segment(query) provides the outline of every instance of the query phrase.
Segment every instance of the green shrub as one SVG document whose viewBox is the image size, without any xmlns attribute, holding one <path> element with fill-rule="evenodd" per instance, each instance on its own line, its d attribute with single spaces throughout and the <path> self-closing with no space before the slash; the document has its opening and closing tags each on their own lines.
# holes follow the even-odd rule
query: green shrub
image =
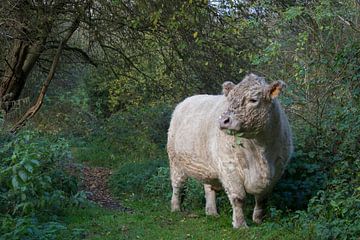
<svg viewBox="0 0 360 240">
<path fill-rule="evenodd" d="M 310 200 L 304 199 L 304 205 L 306 208 L 302 211 L 297 211 L 288 215 L 284 215 L 284 219 L 281 224 L 284 226 L 297 227 L 304 235 L 309 234 L 315 239 L 357 239 L 360 234 L 360 187 L 360 160 L 359 156 L 360 146 L 359 138 L 360 122 L 359 110 L 356 102 L 349 102 L 348 105 L 338 106 L 331 109 L 331 113 L 324 124 L 329 124 L 328 128 L 332 127 L 333 131 L 324 131 L 319 136 L 310 135 L 309 138 L 317 138 L 318 142 L 318 147 L 311 144 L 304 144 L 304 142 L 299 142 L 301 146 L 300 151 L 302 161 L 295 162 L 289 166 L 285 180 L 291 185 L 292 190 L 287 190 L 293 193 L 306 191 Z M 283 179 L 277 188 L 278 194 L 290 188 L 284 188 Z M 298 188 L 295 181 L 292 182 L 290 172 L 293 177 L 302 178 L 304 182 L 299 182 Z M 281 198 L 284 206 L 290 206 L 294 203 L 286 204 Z M 291 170 L 294 165 L 296 166 L 296 171 Z M 296 156 L 294 160 L 298 160 Z"/>
<path fill-rule="evenodd" d="M 358 158 L 353 160 L 346 159 L 334 165 L 334 172 L 337 176 L 333 178 L 328 182 L 325 190 L 318 192 L 316 196 L 311 199 L 307 211 L 308 214 L 306 219 L 302 219 L 303 224 L 305 225 L 309 218 L 316 224 L 315 233 L 319 239 L 356 239 L 360 234 L 360 188 L 358 187 L 360 183 L 360 178 L 359 174 L 360 170 L 360 159 Z"/>
<path fill-rule="evenodd" d="M 25 131 L 15 136 L 3 135 L 0 147 L 0 182 L 0 215 L 2 215 L 0 234 L 6 239 L 10 238 L 17 239 L 45 239 L 51 235 L 63 229 L 62 224 L 58 223 L 57 216 L 66 207 L 75 202 L 80 203 L 82 194 L 77 194 L 77 178 L 67 175 L 64 169 L 71 159 L 68 143 L 64 139 L 35 132 Z"/>
<path fill-rule="evenodd" d="M 152 176 L 156 174 L 158 168 L 166 165 L 165 161 L 161 160 L 156 160 L 152 161 L 148 161 L 139 163 L 140 162 L 129 162 L 122 165 L 112 175 L 110 180 L 110 184 L 115 195 L 118 196 L 133 194 L 137 197 L 143 196 L 145 187 L 147 183 Z"/>
<path fill-rule="evenodd" d="M 320 189 L 324 188 L 328 175 L 324 170 L 320 163 L 313 163 L 309 162 L 309 155 L 312 156 L 312 153 L 304 153 L 300 150 L 298 150 L 285 170 L 284 174 L 276 185 L 270 197 L 271 205 L 283 210 L 295 210 L 306 209 L 309 199 Z"/>
<path fill-rule="evenodd" d="M 146 183 L 144 190 L 147 196 L 151 197 L 159 202 L 166 202 L 170 203 L 172 192 L 170 177 L 170 171 L 169 167 L 158 167 L 156 174 L 152 175 L 150 179 Z M 182 207 L 187 210 L 199 208 L 203 208 L 205 204 L 203 184 L 198 181 L 194 179 L 190 178 L 185 184 L 182 193 Z"/>
<path fill-rule="evenodd" d="M 154 173 L 145 184 L 144 191 L 148 196 L 159 199 L 161 202 L 161 200 L 166 201 L 170 201 L 172 193 L 172 190 L 170 178 L 170 171 L 169 167 L 165 166 L 157 168 L 157 172 Z"/>
<path fill-rule="evenodd" d="M 76 180 L 72 177 L 66 176 L 61 166 L 67 163 L 70 154 L 68 145 L 64 139 L 57 139 L 51 144 L 46 142 L 50 139 L 38 137 L 34 132 L 24 132 L 19 135 L 13 140 L 3 146 L 0 152 L 2 160 L 0 176 L 0 181 L 2 188 L 3 203 L 0 207 L 1 212 L 24 215 L 34 212 L 40 208 L 46 211 L 51 208 L 60 208 L 65 203 L 64 199 L 75 194 L 77 190 Z"/>
<path fill-rule="evenodd" d="M 23 217 L 17 217 L 17 218 L 7 215 L 0 218 L 0 240 L 15 239 L 28 239 L 41 240 L 56 239 L 62 231 L 66 229 L 65 225 L 58 222 L 59 221 L 40 222 L 38 218 L 29 216 Z"/>
<path fill-rule="evenodd" d="M 36 114 L 31 122 L 32 127 L 42 131 L 54 134 L 61 136 L 65 136 L 68 138 L 73 137 L 71 138 L 83 139 L 88 137 L 98 128 L 100 124 L 99 119 L 96 118 L 94 114 L 91 113 L 84 109 L 84 107 L 72 102 L 68 99 L 63 99 L 60 97 L 54 97 L 49 98 L 41 109 L 38 114 Z"/>
<path fill-rule="evenodd" d="M 172 111 L 171 107 L 165 104 L 157 104 L 159 105 L 152 106 L 134 107 L 130 108 L 126 111 L 113 114 L 107 121 L 105 130 L 106 132 L 106 137 L 110 140 L 117 140 L 116 145 L 122 150 L 136 150 L 140 151 L 144 150 L 157 151 L 156 147 L 162 149 L 166 146 L 167 132 Z M 144 148 L 147 144 L 151 144 L 148 148 Z M 150 146 L 155 148 L 151 150 Z"/>
<path fill-rule="evenodd" d="M 91 136 L 86 140 L 86 144 L 75 149 L 75 157 L 81 161 L 89 162 L 100 166 L 115 167 L 126 162 L 142 162 L 149 159 L 163 158 L 166 154 L 165 149 L 167 131 L 170 119 L 171 109 L 168 105 L 162 104 L 150 107 L 131 107 L 128 111 L 115 113 L 105 121 L 104 126 L 96 129 Z"/>
</svg>

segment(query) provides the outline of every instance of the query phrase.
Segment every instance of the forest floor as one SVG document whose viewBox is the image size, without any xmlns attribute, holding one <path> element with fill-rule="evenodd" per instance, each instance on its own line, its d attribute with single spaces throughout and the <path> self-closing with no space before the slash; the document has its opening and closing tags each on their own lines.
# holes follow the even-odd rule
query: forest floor
<svg viewBox="0 0 360 240">
<path fill-rule="evenodd" d="M 121 205 L 120 202 L 113 197 L 110 190 L 108 186 L 108 180 L 112 173 L 112 170 L 108 168 L 100 167 L 86 166 L 82 167 L 80 177 L 83 190 L 87 193 L 87 198 L 91 201 L 95 203 L 104 208 L 109 209 L 120 211 L 131 211 L 131 210 Z"/>
<path fill-rule="evenodd" d="M 219 217 L 212 217 L 206 216 L 202 208 L 191 212 L 171 213 L 169 203 L 160 204 L 149 199 L 139 199 L 132 196 L 128 196 L 120 201 L 111 196 L 111 192 L 107 184 L 109 178 L 112 170 L 108 168 L 84 166 L 80 173 L 84 191 L 89 192 L 88 199 L 96 203 L 82 208 L 72 208 L 67 210 L 64 219 L 67 223 L 68 228 L 64 235 L 65 239 L 170 239 L 246 239 L 305 239 L 290 231 L 273 226 L 269 232 L 269 224 L 256 225 L 252 224 L 251 220 L 247 218 L 250 228 L 246 229 L 233 229 L 231 225 L 231 212 L 221 212 Z"/>
</svg>

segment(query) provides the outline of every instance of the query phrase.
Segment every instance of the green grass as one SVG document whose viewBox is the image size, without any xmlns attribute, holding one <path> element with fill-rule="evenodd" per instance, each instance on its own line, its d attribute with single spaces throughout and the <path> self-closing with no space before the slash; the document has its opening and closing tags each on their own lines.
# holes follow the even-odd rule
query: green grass
<svg viewBox="0 0 360 240">
<path fill-rule="evenodd" d="M 212 217 L 206 216 L 202 207 L 194 210 L 177 213 L 171 213 L 170 208 L 170 203 L 147 198 L 145 194 L 133 196 L 123 195 L 119 194 L 121 202 L 126 207 L 133 209 L 133 213 L 109 210 L 96 206 L 88 206 L 84 208 L 70 208 L 64 214 L 64 220 L 68 228 L 64 233 L 64 239 L 141 239 L 175 239 L 209 239 L 213 240 L 232 239 L 261 239 L 270 240 L 287 239 L 291 240 L 302 239 L 312 239 L 309 237 L 301 235 L 299 229 L 294 229 L 275 223 L 273 218 L 261 225 L 252 224 L 251 217 L 253 203 L 248 199 L 252 204 L 247 204 L 245 212 L 249 229 L 232 229 L 232 213 L 227 209 L 222 209 L 219 217 Z M 115 171 L 126 162 L 130 162 L 129 159 L 134 160 L 134 156 L 128 156 L 125 160 L 123 155 L 110 157 L 111 151 L 88 146 L 84 148 L 73 148 L 75 159 L 79 162 L 85 163 L 91 166 L 103 166 L 111 168 Z M 141 171 L 139 175 L 141 178 Z"/>
<path fill-rule="evenodd" d="M 72 150 L 73 155 L 76 161 L 80 163 L 84 163 L 90 166 L 98 166 L 111 168 L 115 168 L 119 166 L 123 161 L 124 163 L 123 159 L 120 159 L 119 156 L 114 155 L 111 151 L 105 148 L 94 147 L 90 146 L 77 147 L 73 147 Z"/>
<path fill-rule="evenodd" d="M 190 212 L 171 213 L 167 203 L 161 204 L 156 204 L 149 199 L 139 200 L 134 201 L 130 199 L 124 204 L 133 209 L 133 213 L 122 212 L 103 209 L 95 206 L 82 209 L 78 209 L 72 208 L 67 211 L 65 221 L 68 225 L 68 228 L 65 239 L 75 239 L 79 238 L 92 239 L 177 239 L 244 239 L 292 239 L 309 239 L 304 236 L 297 234 L 291 229 L 285 229 L 271 223 L 265 223 L 259 226 L 253 225 L 249 219 L 250 229 L 233 229 L 231 225 L 231 213 L 223 213 L 218 217 L 207 217 L 201 209 Z M 71 232 L 81 231 L 83 228 L 83 232 L 77 237 L 71 237 Z"/>
</svg>

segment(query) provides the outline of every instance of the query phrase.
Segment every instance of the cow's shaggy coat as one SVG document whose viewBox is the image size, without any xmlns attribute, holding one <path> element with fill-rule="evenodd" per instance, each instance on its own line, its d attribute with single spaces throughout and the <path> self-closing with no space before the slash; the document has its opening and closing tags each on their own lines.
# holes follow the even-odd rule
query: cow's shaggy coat
<svg viewBox="0 0 360 240">
<path fill-rule="evenodd" d="M 277 97 L 284 85 L 280 80 L 268 85 L 263 78 L 250 73 L 238 85 L 228 82 L 223 84 L 223 95 L 198 95 L 187 98 L 177 106 L 173 114 L 168 133 L 168 142 L 167 146 L 170 162 L 171 179 L 173 191 L 171 203 L 172 211 L 180 211 L 180 190 L 187 177 L 194 177 L 204 183 L 206 202 L 206 214 L 211 215 L 218 215 L 215 200 L 215 190 L 224 187 L 233 208 L 233 227 L 246 226 L 242 210 L 246 192 L 255 196 L 256 203 L 253 214 L 253 221 L 260 223 L 264 214 L 264 204 L 267 196 L 277 181 L 281 176 L 289 160 L 292 150 L 292 141 L 291 132 L 287 118 L 278 101 Z M 242 133 L 242 138 L 236 140 L 238 133 Z M 229 130 L 234 131 L 235 135 L 228 135 Z M 240 144 L 236 143 L 240 140 Z"/>
</svg>

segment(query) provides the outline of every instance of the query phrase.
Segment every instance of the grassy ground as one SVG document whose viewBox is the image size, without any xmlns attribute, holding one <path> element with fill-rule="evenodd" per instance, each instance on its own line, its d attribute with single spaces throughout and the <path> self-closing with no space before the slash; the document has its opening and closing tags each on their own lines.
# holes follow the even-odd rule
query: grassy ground
<svg viewBox="0 0 360 240">
<path fill-rule="evenodd" d="M 299 229 L 285 228 L 274 222 L 274 219 L 269 219 L 261 225 L 253 225 L 251 219 L 247 219 L 249 229 L 233 229 L 231 222 L 232 215 L 231 211 L 221 211 L 219 217 L 210 217 L 205 215 L 203 208 L 199 208 L 192 211 L 176 213 L 170 213 L 170 202 L 161 202 L 150 199 L 141 199 L 130 196 L 119 200 L 123 206 L 133 210 L 132 212 L 124 212 L 105 209 L 95 205 L 82 208 L 74 208 L 68 209 L 64 216 L 64 220 L 69 228 L 64 234 L 64 239 L 150 239 L 175 239 L 208 239 L 212 240 L 233 239 L 263 239 L 270 240 L 287 239 L 291 240 L 302 239 L 310 239 L 312 238 L 299 234 Z M 116 165 L 112 159 L 105 159 L 101 162 L 91 159 L 84 161 L 85 156 L 84 152 L 73 149 L 75 158 L 80 162 L 85 162 L 89 166 L 106 166 L 114 169 Z M 249 205 L 245 210 L 245 214 L 249 218 L 251 217 L 252 206 Z"/>
<path fill-rule="evenodd" d="M 82 209 L 68 209 L 65 220 L 68 224 L 69 232 L 82 231 L 78 238 L 95 239 L 197 239 L 269 239 L 292 239 L 307 239 L 306 236 L 297 235 L 293 230 L 281 228 L 276 225 L 269 222 L 258 226 L 254 225 L 248 220 L 251 228 L 234 230 L 231 226 L 231 213 L 223 213 L 218 217 L 207 217 L 201 209 L 191 212 L 171 213 L 168 204 L 161 205 L 155 204 L 145 199 L 143 200 L 128 201 L 124 204 L 134 210 L 131 212 L 122 212 L 104 209 L 95 206 Z"/>
</svg>

